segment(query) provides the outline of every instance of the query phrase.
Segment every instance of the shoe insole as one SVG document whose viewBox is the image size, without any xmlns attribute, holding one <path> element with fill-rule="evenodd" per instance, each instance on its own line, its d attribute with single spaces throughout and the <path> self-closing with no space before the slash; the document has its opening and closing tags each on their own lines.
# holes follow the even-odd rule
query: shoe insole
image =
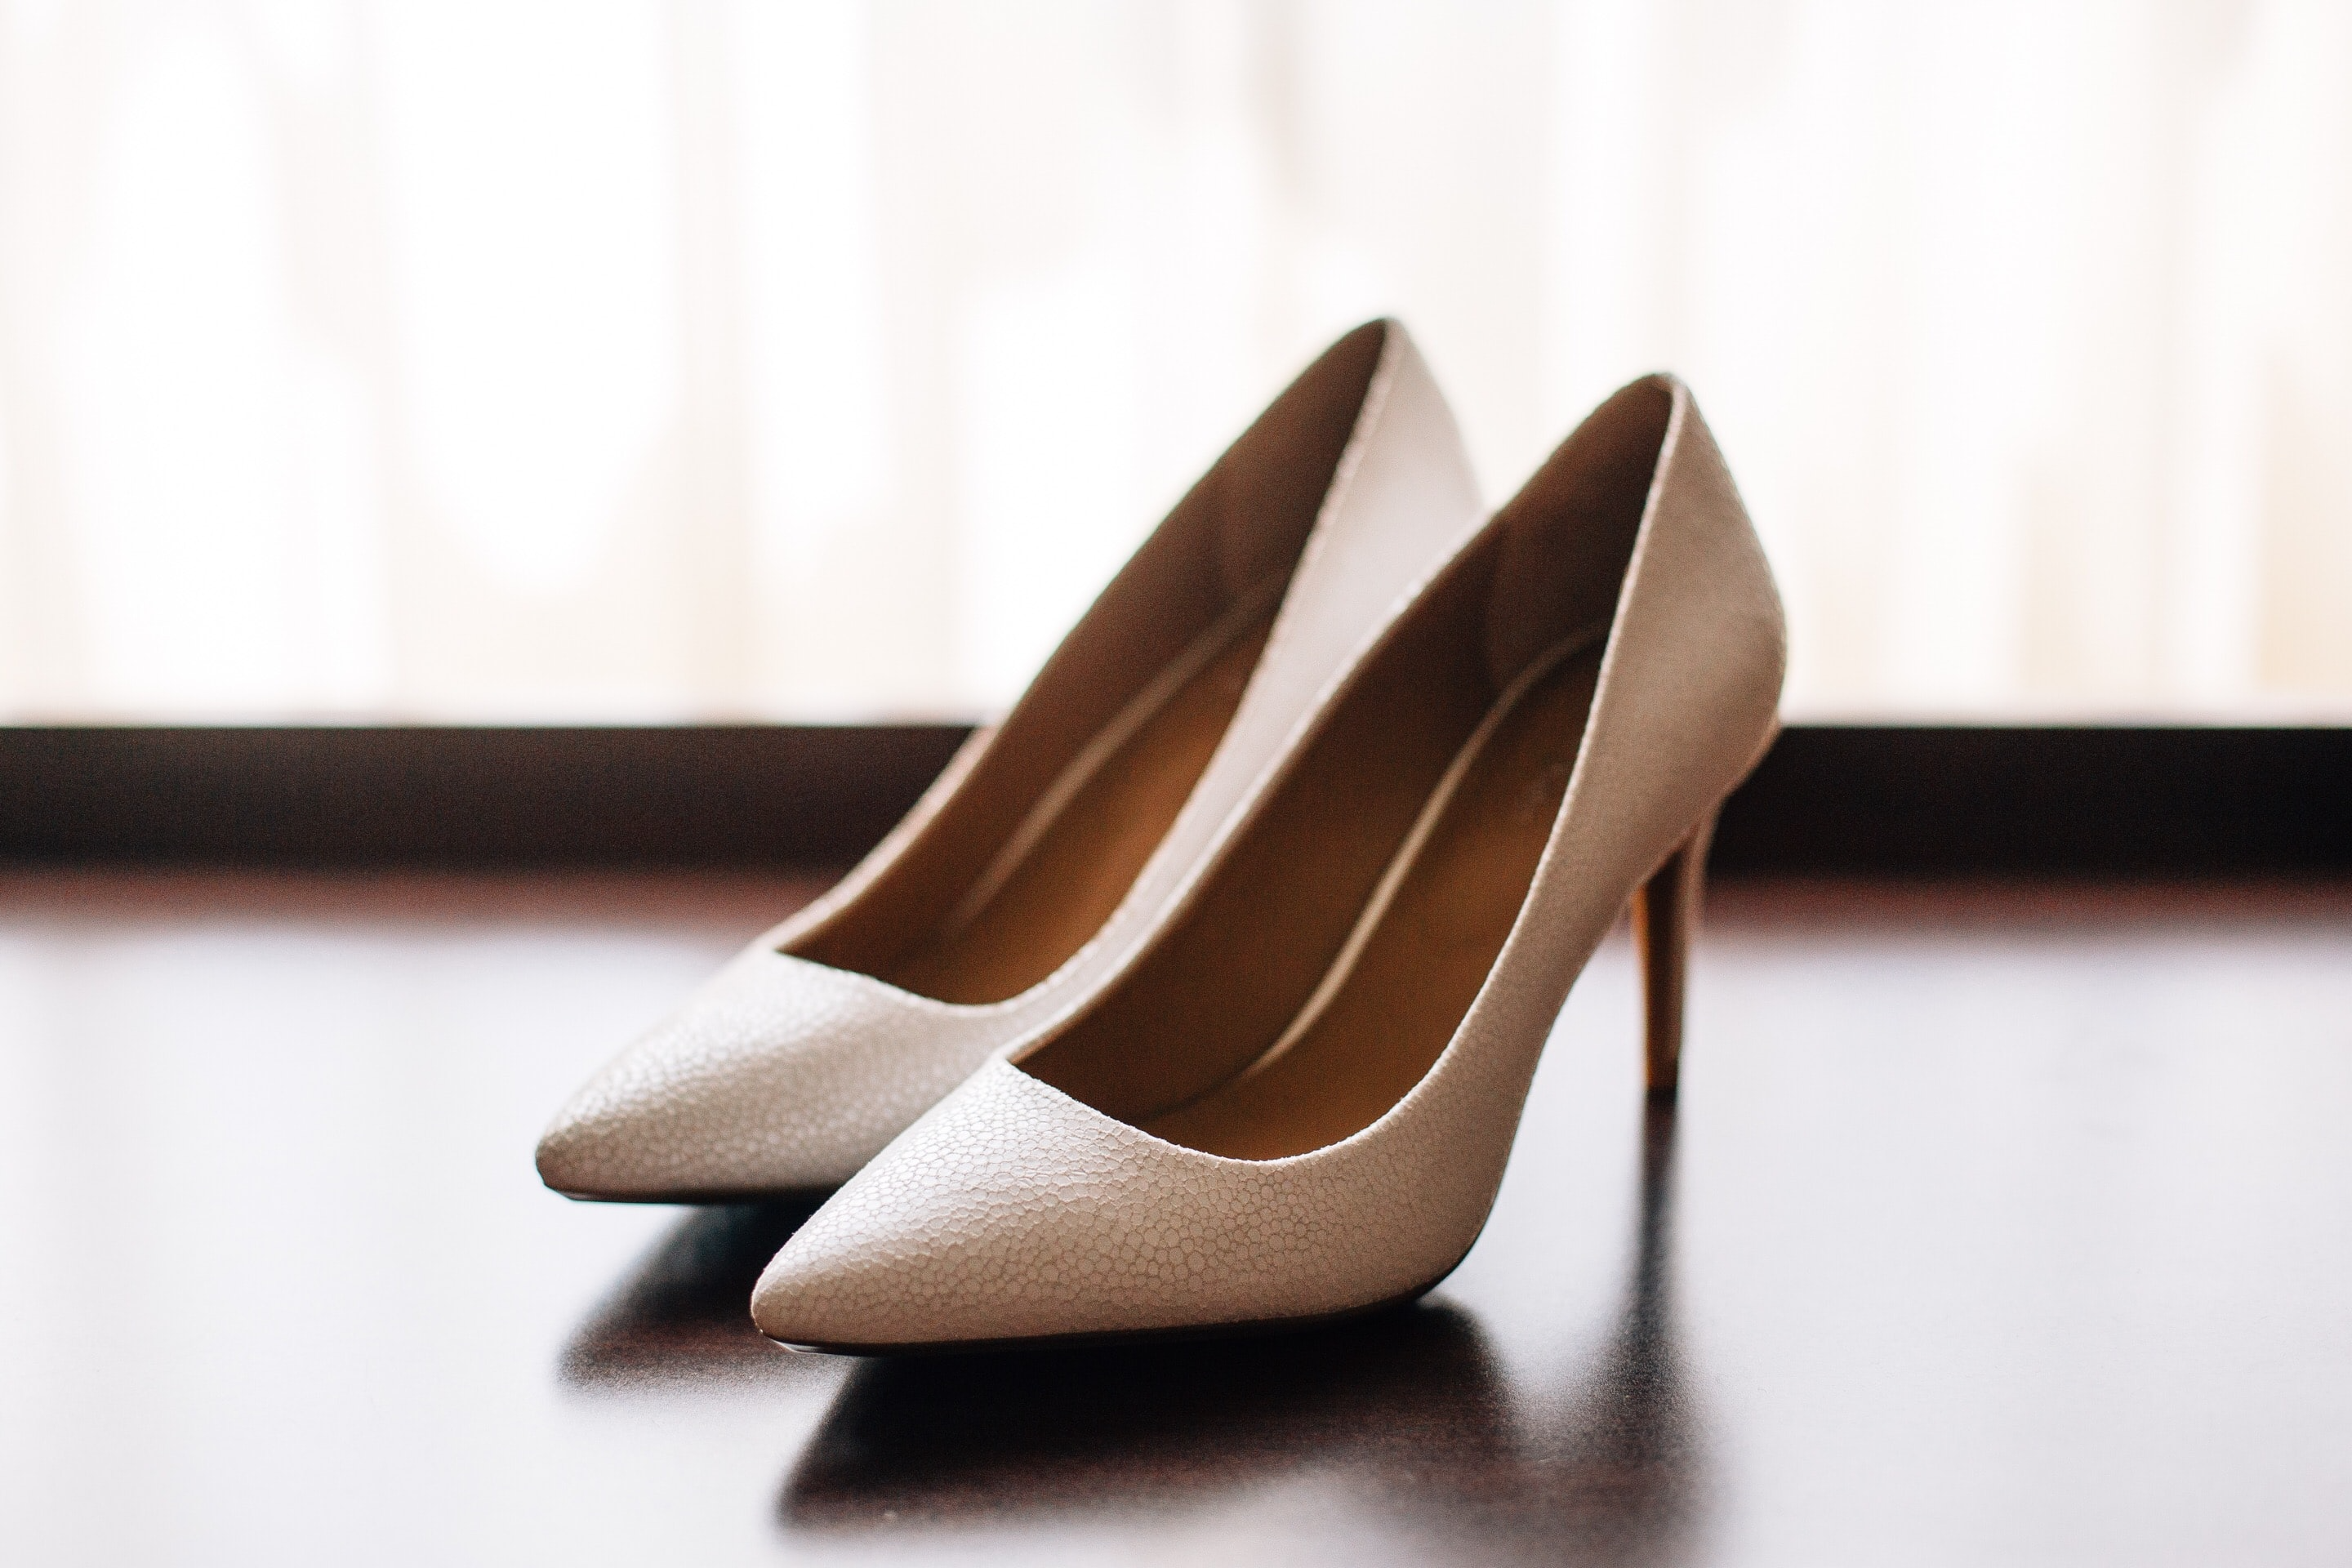
<svg viewBox="0 0 2352 1568">
<path fill-rule="evenodd" d="M 1174 822 L 1229 726 L 1269 634 L 1277 605 L 1271 597 L 1244 621 L 1210 628 L 1195 659 L 1179 658 L 1167 683 L 1155 682 L 1107 727 L 1046 792 L 1001 854 L 933 935 L 874 973 L 891 984 L 946 1002 L 974 1005 L 1004 1001 L 1046 978 L 1098 931 L 1118 906 Z"/>
<path fill-rule="evenodd" d="M 1198 1097 L 1142 1123 L 1158 1137 L 1215 1154 L 1248 1159 L 1276 1159 L 1327 1146 L 1370 1125 L 1423 1079 L 1449 1042 L 1495 962 L 1521 907 L 1566 789 L 1597 682 L 1601 649 L 1592 645 L 1566 655 L 1502 698 L 1464 746 L 1321 984 L 1276 1042 L 1249 1067 Z"/>
</svg>

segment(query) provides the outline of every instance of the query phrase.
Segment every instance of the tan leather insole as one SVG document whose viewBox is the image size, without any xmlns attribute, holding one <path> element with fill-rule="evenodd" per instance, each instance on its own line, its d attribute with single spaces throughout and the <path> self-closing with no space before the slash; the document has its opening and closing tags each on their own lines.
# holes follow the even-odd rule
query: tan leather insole
<svg viewBox="0 0 2352 1568">
<path fill-rule="evenodd" d="M 1143 1123 L 1154 1135 L 1205 1152 L 1237 1158 L 1271 1159 L 1308 1152 L 1358 1132 L 1387 1111 L 1425 1075 L 1447 1044 L 1487 974 L 1520 909 L 1564 794 L 1597 682 L 1601 649 L 1596 646 L 1567 656 L 1506 700 L 1457 759 L 1451 794 L 1402 849 L 1364 919 L 1323 984 L 1267 1055 L 1207 1093 Z"/>
<path fill-rule="evenodd" d="M 1174 921 L 1125 974 L 1066 1026 L 1051 1032 L 1015 1058 L 1022 1069 L 1103 1112 L 1139 1126 L 1214 1089 L 1265 1056 L 1316 990 L 1449 765 L 1495 703 L 1495 689 L 1477 648 L 1487 574 L 1483 558 L 1450 574 L 1383 646 L 1321 721 L 1293 763 Z"/>
<path fill-rule="evenodd" d="M 1047 977 L 1102 928 L 1171 827 L 1230 724 L 1270 631 L 1276 605 L 1269 598 L 1261 613 L 1161 703 L 1050 813 L 1008 866 L 982 881 L 978 901 L 950 913 L 940 931 L 875 973 L 898 987 L 948 1002 L 979 1005 L 1015 996 Z"/>
</svg>

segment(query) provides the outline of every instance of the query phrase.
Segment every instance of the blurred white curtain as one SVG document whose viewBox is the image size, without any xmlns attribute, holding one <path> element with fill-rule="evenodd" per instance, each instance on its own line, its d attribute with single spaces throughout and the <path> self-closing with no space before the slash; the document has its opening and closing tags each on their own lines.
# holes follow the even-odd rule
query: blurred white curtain
<svg viewBox="0 0 2352 1568">
<path fill-rule="evenodd" d="M 1718 428 L 1776 560 L 1794 616 L 1790 710 L 1801 716 L 2344 716 L 2352 700 L 2352 13 L 2340 0 L 1595 0 L 917 3 L 913 0 L 15 0 L 0 19 L 0 713 L 19 719 L 856 717 L 971 712 L 1002 702 L 1181 487 L 1323 339 L 1370 313 L 1401 311 L 1455 395 L 1486 481 L 1499 500 L 1599 395 L 1654 365 L 1683 371 Z"/>
</svg>

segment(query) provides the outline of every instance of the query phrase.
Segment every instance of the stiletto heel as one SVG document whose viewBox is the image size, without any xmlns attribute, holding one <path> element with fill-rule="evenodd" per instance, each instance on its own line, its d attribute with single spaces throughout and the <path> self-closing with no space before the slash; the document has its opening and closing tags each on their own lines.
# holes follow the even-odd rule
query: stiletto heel
<svg viewBox="0 0 2352 1568">
<path fill-rule="evenodd" d="M 1643 973 L 1646 1072 L 1649 1099 L 1657 1103 L 1672 1103 L 1677 1090 L 1689 954 L 1704 895 L 1706 861 L 1717 814 L 1711 807 L 1683 843 L 1635 892 L 1631 906 L 1633 936 Z"/>
</svg>

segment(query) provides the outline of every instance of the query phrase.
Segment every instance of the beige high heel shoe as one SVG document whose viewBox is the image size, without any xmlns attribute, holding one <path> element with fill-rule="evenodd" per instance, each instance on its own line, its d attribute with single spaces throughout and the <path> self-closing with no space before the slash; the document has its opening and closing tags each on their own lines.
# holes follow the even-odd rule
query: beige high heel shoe
<svg viewBox="0 0 2352 1568">
<path fill-rule="evenodd" d="M 1179 504 L 1074 628 L 1001 725 L 974 737 L 899 826 L 830 894 L 751 944 L 668 1020 L 593 1078 L 561 1113 L 538 1147 L 538 1168 L 549 1186 L 578 1197 L 646 1201 L 716 1201 L 836 1186 L 992 1055 L 1086 999 L 1156 923 L 1243 799 L 1296 748 L 1301 721 L 1392 609 L 1476 527 L 1481 505 L 1451 412 L 1402 326 L 1376 321 L 1343 337 L 1280 396 Z"/>
<path fill-rule="evenodd" d="M 1311 738 L 1262 789 L 1170 917 L 1088 1005 L 981 1070 L 888 1147 L 786 1244 L 758 1283 L 752 1314 L 765 1334 L 797 1346 L 862 1352 L 1313 1322 L 1419 1295 L 1452 1270 L 1476 1237 L 1496 1194 L 1537 1059 L 1574 979 L 1631 899 L 1648 969 L 1652 1087 L 1670 1093 L 1678 1060 L 1683 963 L 1713 814 L 1774 736 L 1785 656 L 1784 619 L 1767 564 L 1715 445 L 1680 383 L 1652 377 L 1606 402 L 1391 626 L 1318 714 Z"/>
</svg>

